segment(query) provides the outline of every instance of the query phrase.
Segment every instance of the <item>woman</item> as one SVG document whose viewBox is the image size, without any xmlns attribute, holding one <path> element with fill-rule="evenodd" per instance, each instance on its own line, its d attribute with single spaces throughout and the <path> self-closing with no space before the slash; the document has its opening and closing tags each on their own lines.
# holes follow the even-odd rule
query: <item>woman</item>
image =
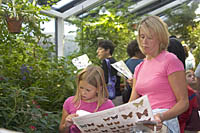
<svg viewBox="0 0 200 133">
<path fill-rule="evenodd" d="M 158 130 L 162 128 L 162 123 L 167 126 L 170 133 L 179 133 L 180 131 L 178 121 L 177 116 L 187 110 L 189 104 L 188 99 L 187 89 L 187 85 L 185 77 L 184 67 L 181 61 L 173 54 L 166 51 L 169 41 L 169 34 L 167 29 L 167 25 L 157 16 L 148 16 L 140 22 L 138 29 L 138 35 L 137 40 L 139 44 L 139 48 L 146 57 L 143 62 L 138 65 L 135 70 L 133 82 L 132 92 L 131 96 L 129 100 L 130 101 L 134 100 L 141 96 L 146 95 L 148 96 L 151 106 L 153 110 L 155 121 L 157 121 L 157 128 Z"/>
<path fill-rule="evenodd" d="M 140 64 L 140 62 L 142 62 L 145 56 L 144 55 L 140 50 L 138 45 L 137 40 L 134 40 L 132 41 L 128 44 L 127 51 L 128 56 L 129 54 L 129 59 L 126 60 L 125 63 L 129 69 L 132 73 L 133 75 L 135 70 L 135 69 L 138 64 Z M 124 91 L 122 93 L 123 102 L 126 103 L 128 102 L 131 94 L 132 88 L 131 89 L 133 81 L 133 80 L 132 78 L 130 79 L 125 80 L 127 81 L 126 84 L 126 89 L 124 89 Z"/>
</svg>

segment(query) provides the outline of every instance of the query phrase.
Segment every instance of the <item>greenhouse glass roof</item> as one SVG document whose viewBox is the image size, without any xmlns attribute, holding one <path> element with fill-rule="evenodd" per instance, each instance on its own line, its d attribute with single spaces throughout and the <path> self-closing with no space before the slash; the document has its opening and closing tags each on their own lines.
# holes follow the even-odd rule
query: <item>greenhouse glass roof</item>
<svg viewBox="0 0 200 133">
<path fill-rule="evenodd" d="M 51 10 L 47 11 L 43 11 L 43 13 L 44 13 L 65 19 L 73 15 L 74 16 L 80 16 L 90 10 L 94 9 L 94 8 L 107 2 L 111 2 L 116 0 L 59 0 L 57 3 L 51 6 Z M 134 13 L 133 12 L 140 16 L 146 14 L 154 15 L 158 15 L 164 11 L 170 8 L 173 8 L 188 1 L 188 2 L 191 0 L 131 0 L 136 4 L 130 5 L 130 13 Z M 43 2 L 38 2 L 41 4 L 46 4 Z M 120 0 L 122 1 L 121 3 L 126 0 Z M 39 1 L 43 1 L 45 0 L 41 0 Z M 118 7 L 114 7 L 112 8 L 116 8 Z"/>
</svg>

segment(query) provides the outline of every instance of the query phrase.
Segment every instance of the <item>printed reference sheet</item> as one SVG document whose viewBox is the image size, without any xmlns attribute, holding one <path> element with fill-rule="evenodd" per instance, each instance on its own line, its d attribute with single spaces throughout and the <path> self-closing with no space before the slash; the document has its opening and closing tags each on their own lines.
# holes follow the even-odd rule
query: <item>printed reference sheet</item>
<svg viewBox="0 0 200 133">
<path fill-rule="evenodd" d="M 98 112 L 92 113 L 88 113 L 84 111 L 79 111 L 78 113 L 82 112 L 86 115 L 79 115 L 79 117 L 74 117 L 73 120 L 74 122 L 81 131 L 81 132 L 86 133 L 90 132 L 93 133 L 127 133 L 139 131 L 148 132 L 150 129 L 143 125 L 146 124 L 154 125 L 156 124 L 153 120 L 153 115 L 151 107 L 147 96 L 145 95 L 129 103 L 124 104 L 113 108 Z"/>
</svg>

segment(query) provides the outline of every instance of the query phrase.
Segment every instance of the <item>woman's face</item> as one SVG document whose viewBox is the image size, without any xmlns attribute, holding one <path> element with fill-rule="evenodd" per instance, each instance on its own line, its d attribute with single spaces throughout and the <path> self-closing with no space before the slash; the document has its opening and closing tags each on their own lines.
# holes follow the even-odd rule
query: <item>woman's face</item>
<svg viewBox="0 0 200 133">
<path fill-rule="evenodd" d="M 86 102 L 93 102 L 97 100 L 97 95 L 98 91 L 97 93 L 97 88 L 93 86 L 87 82 L 83 80 L 82 79 L 79 83 L 79 89 L 81 97 L 81 101 L 82 100 Z"/>
<path fill-rule="evenodd" d="M 149 31 L 148 33 L 147 30 L 145 32 L 144 28 L 141 27 L 139 36 L 140 46 L 142 49 L 144 54 L 148 57 L 148 56 L 152 57 L 156 57 L 159 53 L 159 49 L 160 45 L 159 41 L 155 35 L 155 33 L 153 33 L 149 28 L 148 32 Z"/>
<path fill-rule="evenodd" d="M 188 71 L 190 72 L 186 72 L 186 78 L 187 82 L 189 85 L 194 84 L 198 83 L 197 82 L 197 78 L 195 76 L 193 71 Z"/>
<path fill-rule="evenodd" d="M 105 50 L 104 48 L 100 47 L 98 47 L 97 51 L 97 55 L 100 60 L 102 60 L 108 57 L 109 53 L 109 49 Z"/>
</svg>

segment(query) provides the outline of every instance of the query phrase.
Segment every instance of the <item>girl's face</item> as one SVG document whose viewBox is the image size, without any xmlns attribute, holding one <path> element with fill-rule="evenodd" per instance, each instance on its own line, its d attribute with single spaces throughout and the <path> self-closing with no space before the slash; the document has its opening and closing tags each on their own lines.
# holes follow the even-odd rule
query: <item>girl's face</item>
<svg viewBox="0 0 200 133">
<path fill-rule="evenodd" d="M 139 37 L 140 45 L 143 50 L 143 52 L 148 58 L 148 56 L 152 57 L 156 57 L 159 53 L 159 49 L 160 45 L 159 46 L 159 41 L 153 32 L 152 33 L 150 29 L 149 28 L 149 32 L 145 32 L 144 28 L 141 28 L 140 31 Z"/>
<path fill-rule="evenodd" d="M 93 86 L 87 82 L 83 80 L 82 79 L 79 83 L 79 89 L 81 97 L 81 101 L 82 100 L 86 102 L 92 102 L 97 101 L 97 92 L 98 94 L 97 88 Z"/>
<path fill-rule="evenodd" d="M 186 73 L 186 77 L 187 83 L 191 85 L 192 84 L 196 84 L 197 82 L 197 78 L 195 76 L 193 71 L 190 71 Z"/>
</svg>

